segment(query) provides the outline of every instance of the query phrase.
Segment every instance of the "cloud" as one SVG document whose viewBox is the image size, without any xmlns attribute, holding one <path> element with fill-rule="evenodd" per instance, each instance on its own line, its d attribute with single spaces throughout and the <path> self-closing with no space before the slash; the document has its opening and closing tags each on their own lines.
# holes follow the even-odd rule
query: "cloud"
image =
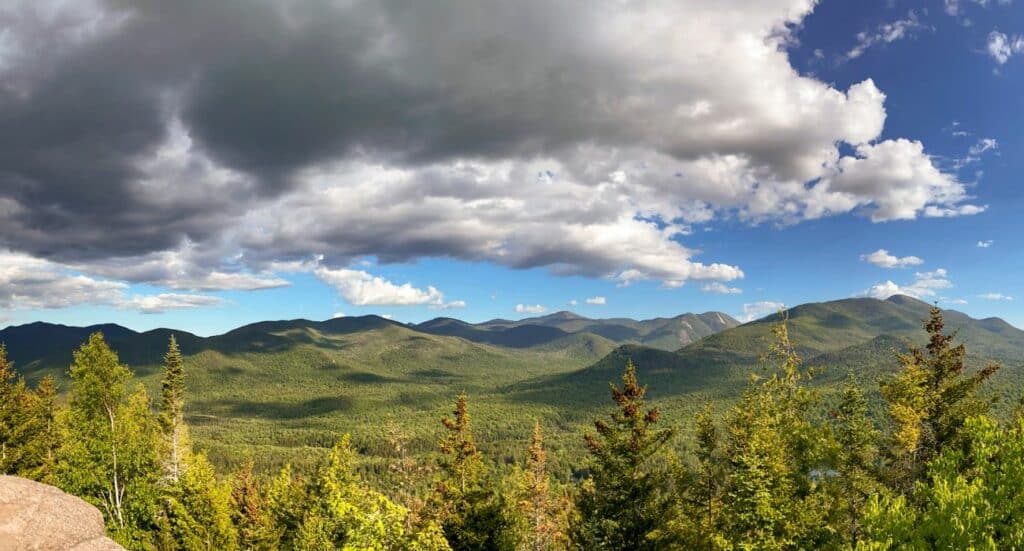
<svg viewBox="0 0 1024 551">
<path fill-rule="evenodd" d="M 220 305 L 224 301 L 218 297 L 206 295 L 176 294 L 170 293 L 162 293 L 157 295 L 137 295 L 117 303 L 119 307 L 136 310 L 142 313 L 149 314 L 163 313 L 168 310 L 187 309 L 208 306 Z"/>
<path fill-rule="evenodd" d="M 931 272 L 921 272 L 915 273 L 914 280 L 906 285 L 899 285 L 890 280 L 875 285 L 861 293 L 860 296 L 866 296 L 879 299 L 885 299 L 898 294 L 905 295 L 920 299 L 935 298 L 940 290 L 951 288 L 953 284 L 948 278 L 948 272 L 941 268 Z"/>
<path fill-rule="evenodd" d="M 456 300 L 434 307 L 437 309 L 447 310 L 450 309 L 460 309 L 466 307 L 466 302 L 462 300 Z"/>
<path fill-rule="evenodd" d="M 890 254 L 886 249 L 879 249 L 871 254 L 862 254 L 859 259 L 883 268 L 899 268 L 919 265 L 925 262 L 920 258 L 915 256 L 897 257 Z"/>
<path fill-rule="evenodd" d="M 743 277 L 743 268 L 714 250 L 700 253 L 684 245 L 692 226 L 729 218 L 752 224 L 788 223 L 857 211 L 877 221 L 980 213 L 957 178 L 940 170 L 914 137 L 882 139 L 886 118 L 885 95 L 870 78 L 842 89 L 793 69 L 785 46 L 816 3 L 805 0 L 740 0 L 728 6 L 708 0 L 654 0 L 639 7 L 614 0 L 398 2 L 309 0 L 282 7 L 276 2 L 55 2 L 40 11 L 33 0 L 15 0 L 0 8 L 5 47 L 0 71 L 0 247 L 71 267 L 90 278 L 152 284 L 174 290 L 262 289 L 289 284 L 275 271 L 323 254 L 318 266 L 335 271 L 369 256 L 385 263 L 451 258 L 631 282 L 651 280 L 672 288 L 691 280 L 732 281 Z M 882 41 L 908 30 L 882 27 Z"/>
<path fill-rule="evenodd" d="M 979 248 L 989 248 L 994 244 L 994 240 L 979 240 L 976 245 Z"/>
<path fill-rule="evenodd" d="M 857 34 L 857 44 L 844 55 L 845 60 L 850 60 L 858 58 L 868 49 L 876 45 L 890 43 L 913 36 L 914 32 L 926 28 L 921 22 L 915 12 L 911 9 L 908 13 L 906 18 L 880 24 L 874 31 L 869 32 L 865 31 Z"/>
<path fill-rule="evenodd" d="M 125 283 L 94 278 L 77 273 L 64 266 L 20 253 L 0 250 L 0 307 L 7 309 L 43 309 L 64 308 L 86 304 L 112 306 L 147 313 L 159 313 L 172 309 L 195 308 L 220 304 L 223 300 L 216 296 L 166 293 L 154 295 L 126 295 L 129 286 Z"/>
<path fill-rule="evenodd" d="M 347 315 L 343 312 L 336 312 L 332 315 L 332 319 L 335 319 L 344 317 Z"/>
<path fill-rule="evenodd" d="M 1012 0 L 944 0 L 944 11 L 949 15 L 955 17 L 963 16 L 965 12 L 965 6 L 972 4 L 983 8 L 992 5 L 1009 5 Z M 964 23 L 970 25 L 970 20 L 965 20 Z"/>
<path fill-rule="evenodd" d="M 590 305 L 606 305 L 606 297 L 602 296 L 595 296 L 586 299 L 586 303 Z"/>
<path fill-rule="evenodd" d="M 377 305 L 402 306 L 419 305 L 428 305 L 441 308 L 460 307 L 466 304 L 461 301 L 445 303 L 444 294 L 433 286 L 422 289 L 415 287 L 410 283 L 396 284 L 362 270 L 319 268 L 313 272 L 320 280 L 336 289 L 343 298 L 351 304 L 356 306 Z"/>
<path fill-rule="evenodd" d="M 759 302 L 743 304 L 743 313 L 738 317 L 745 322 L 749 322 L 777 312 L 786 308 L 785 304 L 780 302 L 766 301 L 759 301 Z"/>
<path fill-rule="evenodd" d="M 990 56 L 1000 65 L 1004 64 L 1013 56 L 1024 52 L 1024 36 L 1019 35 L 1009 36 L 1001 32 L 993 30 L 988 36 L 987 43 L 987 50 Z"/>
<path fill-rule="evenodd" d="M 514 310 L 518 313 L 535 314 L 541 314 L 545 312 L 547 308 L 539 304 L 533 305 L 517 304 Z"/>
<path fill-rule="evenodd" d="M 951 304 L 960 305 L 964 305 L 969 304 L 967 300 L 960 298 L 946 298 L 944 297 L 939 300 Z"/>
<path fill-rule="evenodd" d="M 730 287 L 719 282 L 714 282 L 703 285 L 700 289 L 705 292 L 724 294 L 742 294 L 742 289 L 735 287 Z"/>
<path fill-rule="evenodd" d="M 567 302 L 567 305 L 572 306 L 576 306 L 578 303 L 576 299 L 572 299 Z"/>
<path fill-rule="evenodd" d="M 1005 295 L 1001 293 L 990 292 L 979 295 L 979 297 L 987 300 L 1000 301 L 1011 301 L 1015 299 L 1011 296 Z"/>
</svg>

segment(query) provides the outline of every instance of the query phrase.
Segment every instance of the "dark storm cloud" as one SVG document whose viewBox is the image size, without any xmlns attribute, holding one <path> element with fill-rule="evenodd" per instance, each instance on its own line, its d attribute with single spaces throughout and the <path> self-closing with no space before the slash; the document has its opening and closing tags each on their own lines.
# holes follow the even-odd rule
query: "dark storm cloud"
<svg viewBox="0 0 1024 551">
<path fill-rule="evenodd" d="M 319 254 L 334 267 L 366 254 L 394 262 L 429 256 L 485 260 L 516 268 L 548 266 L 560 272 L 680 283 L 690 278 L 729 279 L 743 276 L 736 266 L 694 263 L 678 239 L 688 223 L 705 222 L 724 210 L 750 222 L 775 219 L 791 221 L 868 208 L 875 220 L 968 213 L 962 184 L 935 169 L 918 141 L 876 142 L 885 121 L 884 94 L 868 79 L 844 92 L 792 71 L 777 30 L 801 20 L 814 4 L 805 0 L 657 0 L 635 4 L 601 0 L 441 1 L 361 0 L 11 0 L 0 9 L 0 170 L 0 248 L 47 259 L 92 275 L 186 289 L 261 288 L 283 284 L 264 269 Z M 856 146 L 860 157 L 838 166 L 841 142 Z"/>
</svg>

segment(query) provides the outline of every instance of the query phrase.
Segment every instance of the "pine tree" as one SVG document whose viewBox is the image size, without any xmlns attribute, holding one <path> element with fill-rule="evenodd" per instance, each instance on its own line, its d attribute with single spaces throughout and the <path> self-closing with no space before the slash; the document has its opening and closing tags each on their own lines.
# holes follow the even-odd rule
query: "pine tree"
<svg viewBox="0 0 1024 551">
<path fill-rule="evenodd" d="M 908 353 L 897 355 L 902 368 L 898 375 L 882 386 L 882 394 L 886 398 L 895 427 L 890 452 L 894 482 L 900 491 L 907 493 L 911 490 L 914 482 L 922 479 L 925 465 L 949 445 L 957 442 L 965 419 L 987 413 L 992 402 L 978 397 L 978 388 L 1000 368 L 997 364 L 990 364 L 976 372 L 967 375 L 964 364 L 966 350 L 963 344 L 953 345 L 957 333 L 944 334 L 944 320 L 941 310 L 934 306 L 924 327 L 929 336 L 929 341 L 924 350 L 913 346 Z"/>
<path fill-rule="evenodd" d="M 74 353 L 74 361 L 69 371 L 71 378 L 71 396 L 68 410 L 63 415 L 61 444 L 57 454 L 57 479 L 61 487 L 99 507 L 115 539 L 129 547 L 142 547 L 153 526 L 157 498 L 156 483 L 160 470 L 157 452 L 159 427 L 151 410 L 148 396 L 141 384 L 134 393 L 128 394 L 127 387 L 133 377 L 131 371 L 119 361 L 117 354 L 109 348 L 100 333 L 95 333 Z"/>
<path fill-rule="evenodd" d="M 174 336 L 171 335 L 167 352 L 164 358 L 164 371 L 161 387 L 161 396 L 159 414 L 160 427 L 164 441 L 164 477 L 172 484 L 177 482 L 181 476 L 190 451 L 187 427 L 184 421 L 184 399 L 185 385 L 183 363 L 179 347 Z"/>
<path fill-rule="evenodd" d="M 579 517 L 572 528 L 572 538 L 575 545 L 588 549 L 662 549 L 672 544 L 673 532 L 668 529 L 673 514 L 671 479 L 666 468 L 664 449 L 674 434 L 671 429 L 653 429 L 660 416 L 657 408 L 646 409 L 645 402 L 646 387 L 639 386 L 634 365 L 629 361 L 622 379 L 622 389 L 611 384 L 611 394 L 619 408 L 610 417 L 610 422 L 599 420 L 594 423 L 598 435 L 585 434 L 586 446 L 591 456 L 590 480 L 581 488 L 577 503 Z"/>
</svg>

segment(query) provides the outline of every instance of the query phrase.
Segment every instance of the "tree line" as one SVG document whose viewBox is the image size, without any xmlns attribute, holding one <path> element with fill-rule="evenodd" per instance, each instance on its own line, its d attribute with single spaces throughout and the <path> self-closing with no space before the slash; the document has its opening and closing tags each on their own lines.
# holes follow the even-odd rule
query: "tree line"
<svg viewBox="0 0 1024 551">
<path fill-rule="evenodd" d="M 260 477 L 250 461 L 235 472 L 219 476 L 202 452 L 193 448 L 184 416 L 185 372 L 177 342 L 170 339 L 159 397 L 155 403 L 97 332 L 73 354 L 67 405 L 58 405 L 55 381 L 46 377 L 32 390 L 18 377 L 0 345 L 0 471 L 51 483 L 99 507 L 112 537 L 130 549 L 566 550 L 992 549 L 1024 548 L 1024 413 L 1001 425 L 989 414 L 993 399 L 982 395 L 980 386 L 998 370 L 997 364 L 973 371 L 965 370 L 966 348 L 945 330 L 941 311 L 934 307 L 926 323 L 927 345 L 896 355 L 900 369 L 879 388 L 888 410 L 883 419 L 872 418 L 862 388 L 850 377 L 832 406 L 809 384 L 814 373 L 802 366 L 783 321 L 774 327 L 766 372 L 754 376 L 737 404 L 718 415 L 708 404 L 694 419 L 695 446 L 679 454 L 673 444 L 675 433 L 646 402 L 646 391 L 630 362 L 619 385 L 610 385 L 615 408 L 583 436 L 588 454 L 581 479 L 561 484 L 549 475 L 541 425 L 535 424 L 524 463 L 500 473 L 488 463 L 474 441 L 468 398 L 459 394 L 430 467 L 404 455 L 396 438 L 396 459 L 389 467 L 397 481 L 387 495 L 374 489 L 357 473 L 358 454 L 345 434 L 316 469 L 298 472 L 287 466 L 274 476 Z"/>
</svg>

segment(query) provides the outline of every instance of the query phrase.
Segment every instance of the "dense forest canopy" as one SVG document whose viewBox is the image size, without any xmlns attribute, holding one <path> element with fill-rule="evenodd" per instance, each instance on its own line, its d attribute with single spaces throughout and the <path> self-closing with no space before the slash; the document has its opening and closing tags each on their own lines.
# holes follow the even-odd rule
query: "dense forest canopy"
<svg viewBox="0 0 1024 551">
<path fill-rule="evenodd" d="M 55 380 L 46 376 L 32 389 L 0 349 L 0 470 L 53 484 L 94 504 L 102 511 L 111 536 L 131 549 L 793 549 L 1014 548 L 1024 542 L 1024 417 L 1016 414 L 1003 423 L 991 416 L 994 397 L 984 387 L 1000 367 L 967 368 L 967 348 L 946 330 L 942 312 L 935 307 L 926 322 L 927 344 L 894 354 L 898 369 L 882 382 L 883 415 L 873 416 L 862 387 L 850 376 L 834 399 L 826 401 L 812 382 L 819 367 L 806 367 L 792 341 L 786 319 L 774 323 L 764 371 L 752 375 L 737 404 L 718 412 L 710 402 L 695 416 L 689 445 L 680 450 L 676 430 L 646 398 L 647 391 L 631 361 L 612 390 L 610 412 L 594 420 L 592 429 L 579 436 L 586 452 L 569 481 L 551 476 L 540 420 L 522 438 L 524 460 L 512 465 L 486 457 L 476 443 L 472 396 L 458 394 L 450 415 L 439 421 L 442 436 L 428 458 L 407 453 L 410 435 L 393 426 L 380 428 L 394 445 L 384 486 L 359 467 L 360 454 L 345 433 L 314 468 L 286 466 L 274 473 L 260 473 L 250 460 L 231 472 L 218 472 L 191 440 L 184 414 L 188 367 L 174 338 L 169 339 L 158 399 L 153 399 L 100 333 L 93 334 L 74 354 L 66 403 L 58 403 Z"/>
</svg>

